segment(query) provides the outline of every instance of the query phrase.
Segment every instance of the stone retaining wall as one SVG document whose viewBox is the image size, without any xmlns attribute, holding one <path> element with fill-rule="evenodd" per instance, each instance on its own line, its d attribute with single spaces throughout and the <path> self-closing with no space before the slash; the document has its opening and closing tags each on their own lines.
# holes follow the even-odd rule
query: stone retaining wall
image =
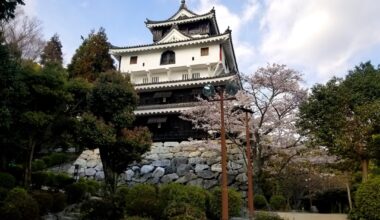
<svg viewBox="0 0 380 220">
<path fill-rule="evenodd" d="M 191 185 L 197 185 L 207 189 L 220 185 L 221 171 L 220 143 L 216 141 L 185 141 L 180 143 L 174 142 L 154 143 L 149 152 L 145 154 L 141 162 L 130 165 L 126 171 L 120 176 L 120 182 L 130 185 L 138 183 L 151 183 L 156 184 L 174 182 Z M 241 191 L 245 192 L 247 188 L 247 181 L 245 164 L 242 152 L 239 148 L 231 144 L 228 144 L 228 185 Z M 102 165 L 100 159 L 98 150 L 85 150 L 74 163 L 80 165 L 79 176 L 98 180 L 102 180 L 104 176 Z M 67 173 L 74 174 L 74 166 L 72 166 Z"/>
</svg>

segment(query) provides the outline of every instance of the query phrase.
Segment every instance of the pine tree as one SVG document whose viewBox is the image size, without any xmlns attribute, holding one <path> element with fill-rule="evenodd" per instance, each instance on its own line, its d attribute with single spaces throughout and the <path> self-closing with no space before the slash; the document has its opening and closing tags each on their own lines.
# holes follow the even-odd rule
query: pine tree
<svg viewBox="0 0 380 220">
<path fill-rule="evenodd" d="M 105 72 L 108 70 L 113 70 L 114 68 L 113 62 L 114 62 L 109 53 L 110 44 L 108 43 L 106 34 L 104 28 L 100 28 L 98 32 L 91 31 L 91 32 L 86 39 L 84 39 L 82 44 L 76 51 L 72 59 L 71 64 L 68 65 L 68 70 L 71 77 L 81 77 L 86 79 L 91 82 L 95 81 L 98 77 L 100 73 Z"/>
<path fill-rule="evenodd" d="M 41 64 L 45 65 L 50 63 L 51 64 L 57 64 L 61 66 L 62 64 L 63 59 L 62 56 L 62 45 L 60 40 L 58 34 L 55 34 L 47 43 L 43 50 L 41 57 Z"/>
</svg>

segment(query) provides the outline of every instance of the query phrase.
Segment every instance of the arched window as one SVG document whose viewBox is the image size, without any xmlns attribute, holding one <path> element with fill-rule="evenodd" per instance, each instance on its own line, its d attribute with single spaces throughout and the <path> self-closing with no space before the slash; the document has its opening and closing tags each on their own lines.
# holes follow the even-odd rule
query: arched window
<svg viewBox="0 0 380 220">
<path fill-rule="evenodd" d="M 161 60 L 160 65 L 173 64 L 175 64 L 175 53 L 172 51 L 165 51 L 161 56 Z"/>
</svg>

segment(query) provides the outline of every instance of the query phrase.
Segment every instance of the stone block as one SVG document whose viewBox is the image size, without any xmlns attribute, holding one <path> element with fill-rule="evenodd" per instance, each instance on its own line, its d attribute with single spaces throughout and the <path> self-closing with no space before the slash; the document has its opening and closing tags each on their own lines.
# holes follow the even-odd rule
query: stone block
<svg viewBox="0 0 380 220">
<path fill-rule="evenodd" d="M 204 151 L 206 152 L 202 153 L 201 157 L 206 158 L 210 158 L 217 157 L 219 154 L 219 152 L 211 151 Z"/>
<path fill-rule="evenodd" d="M 74 162 L 74 165 L 79 165 L 80 168 L 86 167 L 86 165 L 87 161 L 83 159 L 80 158 L 78 159 Z"/>
<path fill-rule="evenodd" d="M 143 166 L 142 166 L 141 170 L 141 174 L 144 174 L 152 172 L 154 170 L 154 166 L 150 165 L 145 165 Z"/>
<path fill-rule="evenodd" d="M 195 152 L 191 152 L 189 153 L 189 157 L 193 158 L 191 157 L 197 157 L 201 155 L 201 152 L 199 151 L 193 151 Z"/>
<path fill-rule="evenodd" d="M 173 182 L 173 181 L 178 179 L 179 177 L 177 174 L 173 173 L 171 174 L 164 175 L 161 179 L 161 182 L 164 183 L 168 183 Z"/>
<path fill-rule="evenodd" d="M 103 171 L 103 165 L 101 164 L 97 164 L 94 169 L 97 171 Z"/>
<path fill-rule="evenodd" d="M 240 173 L 242 174 L 238 174 L 236 177 L 236 181 L 242 183 L 246 183 L 248 179 L 245 173 Z"/>
<path fill-rule="evenodd" d="M 197 176 L 202 178 L 205 179 L 213 179 L 216 175 L 215 173 L 209 170 L 203 170 L 198 172 L 197 171 Z"/>
<path fill-rule="evenodd" d="M 203 183 L 203 179 L 199 178 L 197 179 L 195 179 L 188 182 L 187 185 L 198 186 L 202 187 Z"/>
<path fill-rule="evenodd" d="M 177 142 L 164 142 L 164 147 L 175 147 L 179 145 L 179 143 Z"/>
<path fill-rule="evenodd" d="M 132 170 L 128 169 L 125 173 L 126 174 L 126 178 L 124 178 L 128 181 L 131 181 L 133 177 L 135 174 Z"/>
<path fill-rule="evenodd" d="M 218 172 L 222 172 L 222 168 L 221 164 L 213 164 L 211 167 L 211 171 Z"/>
<path fill-rule="evenodd" d="M 189 158 L 189 161 L 188 159 L 189 164 L 202 164 L 206 162 L 206 159 L 204 158 L 196 157 L 192 157 L 194 158 Z"/>
<path fill-rule="evenodd" d="M 229 168 L 227 169 L 234 170 L 238 170 L 242 168 L 243 166 L 241 164 L 233 162 L 234 161 L 229 161 L 227 167 Z"/>
<path fill-rule="evenodd" d="M 152 175 L 154 179 L 155 178 L 159 178 L 162 177 L 165 173 L 165 169 L 161 167 L 157 167 L 154 171 Z"/>
<path fill-rule="evenodd" d="M 159 167 L 167 167 L 171 165 L 171 163 L 169 159 L 165 159 L 163 160 L 157 160 L 152 162 L 151 165 Z"/>
<path fill-rule="evenodd" d="M 163 147 L 163 143 L 161 142 L 154 142 L 152 145 L 155 147 Z"/>
<path fill-rule="evenodd" d="M 212 188 L 218 185 L 218 181 L 216 180 L 204 180 L 203 184 L 203 188 L 208 189 Z"/>
<path fill-rule="evenodd" d="M 192 166 L 188 164 L 181 164 L 177 167 L 176 172 L 178 176 L 182 176 L 189 172 L 192 168 Z"/>
<path fill-rule="evenodd" d="M 85 170 L 85 175 L 88 176 L 94 176 L 96 174 L 96 170 L 92 168 L 89 168 Z"/>
<path fill-rule="evenodd" d="M 100 164 L 100 161 L 92 159 L 93 160 L 88 160 L 86 164 L 86 165 L 88 168 L 92 168 L 96 167 L 99 162 Z"/>
<path fill-rule="evenodd" d="M 196 164 L 195 168 L 195 172 L 197 172 L 208 169 L 209 167 L 209 165 L 203 164 Z"/>
<path fill-rule="evenodd" d="M 103 180 L 105 178 L 104 173 L 105 172 L 100 171 L 95 174 L 95 179 L 98 180 Z"/>
<path fill-rule="evenodd" d="M 169 159 L 173 158 L 173 153 L 165 153 L 161 154 L 158 154 L 159 159 Z"/>
</svg>

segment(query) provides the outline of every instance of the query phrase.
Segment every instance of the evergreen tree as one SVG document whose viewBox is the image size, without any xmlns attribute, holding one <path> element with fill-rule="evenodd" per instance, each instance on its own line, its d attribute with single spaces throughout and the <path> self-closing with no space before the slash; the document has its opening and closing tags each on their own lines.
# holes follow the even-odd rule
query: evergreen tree
<svg viewBox="0 0 380 220">
<path fill-rule="evenodd" d="M 10 19 L 14 18 L 14 13 L 17 5 L 19 4 L 24 5 L 24 4 L 23 0 L 12 0 L 14 1 L 1 0 L 0 3 L 0 21 L 3 20 L 7 21 Z"/>
<path fill-rule="evenodd" d="M 113 61 L 109 53 L 110 44 L 107 41 L 107 37 L 104 28 L 100 28 L 96 34 L 93 30 L 86 39 L 84 39 L 82 44 L 76 51 L 73 57 L 71 62 L 68 66 L 68 70 L 71 77 L 81 77 L 86 79 L 91 82 L 95 81 L 98 77 L 100 73 L 115 69 L 114 68 Z"/>
<path fill-rule="evenodd" d="M 42 54 L 41 55 L 41 64 L 45 65 L 48 64 L 57 64 L 61 66 L 62 64 L 63 59 L 62 56 L 62 45 L 58 35 L 56 33 L 47 43 L 43 50 Z"/>
</svg>

